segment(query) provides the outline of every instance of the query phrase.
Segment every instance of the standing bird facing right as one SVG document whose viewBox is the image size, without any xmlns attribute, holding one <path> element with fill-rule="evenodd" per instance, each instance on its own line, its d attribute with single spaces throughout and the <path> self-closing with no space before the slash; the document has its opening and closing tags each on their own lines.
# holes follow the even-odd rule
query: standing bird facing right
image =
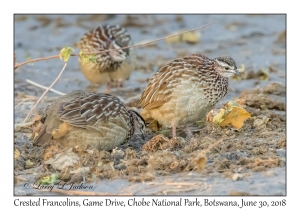
<svg viewBox="0 0 300 210">
<path fill-rule="evenodd" d="M 132 48 L 122 49 L 121 48 L 131 46 L 131 38 L 127 31 L 123 28 L 118 25 L 103 25 L 95 28 L 86 33 L 80 40 L 80 49 L 83 54 L 88 53 L 96 52 L 106 50 L 112 50 L 104 53 L 99 53 L 95 54 L 95 62 L 88 62 L 83 58 L 79 57 L 80 68 L 82 72 L 86 79 L 90 81 L 92 85 L 96 85 L 100 86 L 105 84 L 107 85 L 106 92 L 109 93 L 112 83 L 117 83 L 118 88 L 119 87 L 123 86 L 123 81 L 129 79 L 130 75 L 135 68 L 136 56 L 135 52 Z"/>
<path fill-rule="evenodd" d="M 237 69 L 235 61 L 229 56 L 214 58 L 216 59 L 209 59 L 208 57 L 198 54 L 194 54 L 186 57 L 172 60 L 159 69 L 159 71 L 153 75 L 141 96 L 140 103 L 142 110 L 141 114 L 145 120 L 150 119 L 155 119 L 161 124 L 166 127 L 172 127 L 173 138 L 176 138 L 176 127 L 185 125 L 188 137 L 192 137 L 192 133 L 187 125 L 205 117 L 206 115 L 220 99 L 226 95 L 228 88 L 228 78 L 235 74 L 241 76 L 240 72 Z"/>
</svg>

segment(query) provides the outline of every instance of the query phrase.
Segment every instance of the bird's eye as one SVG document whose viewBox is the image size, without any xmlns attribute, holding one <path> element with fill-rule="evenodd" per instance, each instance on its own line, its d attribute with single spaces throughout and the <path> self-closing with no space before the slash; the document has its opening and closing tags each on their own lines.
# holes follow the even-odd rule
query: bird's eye
<svg viewBox="0 0 300 210">
<path fill-rule="evenodd" d="M 229 70 L 229 67 L 225 67 L 226 70 Z"/>
</svg>

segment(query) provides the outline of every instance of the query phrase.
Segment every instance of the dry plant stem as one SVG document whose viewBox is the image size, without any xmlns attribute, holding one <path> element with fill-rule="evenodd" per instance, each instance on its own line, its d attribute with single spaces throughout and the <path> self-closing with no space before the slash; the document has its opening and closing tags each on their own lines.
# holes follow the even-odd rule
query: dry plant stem
<svg viewBox="0 0 300 210">
<path fill-rule="evenodd" d="M 159 191 L 152 195 L 155 195 L 162 192 L 165 196 L 166 195 L 178 193 L 183 193 L 197 190 L 199 189 L 197 186 L 196 188 L 182 189 L 173 189 L 163 190 Z"/>
<path fill-rule="evenodd" d="M 26 79 L 27 82 L 33 85 L 41 88 L 46 90 L 48 87 L 41 85 L 28 79 Z M 51 88 L 49 91 L 56 93 L 60 95 L 66 95 L 66 94 Z"/>
<path fill-rule="evenodd" d="M 156 42 L 169 38 L 177 36 L 193 31 L 202 29 L 207 27 L 208 26 L 213 24 L 217 22 L 215 21 L 213 22 L 212 22 L 203 26 L 193 29 L 185 31 L 181 33 L 170 36 L 165 37 L 157 39 L 153 41 L 141 44 L 133 45 L 125 47 L 119 49 L 98 51 L 96 52 L 85 53 L 83 54 L 88 55 L 104 53 L 111 51 L 114 51 L 122 49 L 135 48 L 149 45 Z M 24 62 L 19 63 L 15 63 L 14 67 L 15 71 L 18 67 L 25 65 L 29 63 L 33 63 L 38 61 L 54 59 L 54 58 L 58 58 L 61 56 L 59 55 L 53 55 L 55 56 L 50 56 L 41 58 L 31 59 Z M 70 54 L 70 56 L 81 56 L 78 54 Z"/>
<path fill-rule="evenodd" d="M 182 193 L 198 190 L 198 191 L 202 191 L 208 188 L 207 184 L 205 181 L 203 186 L 203 184 L 200 184 L 195 187 L 188 187 L 188 188 L 186 187 L 182 188 L 182 186 L 177 186 L 176 188 L 162 189 L 148 195 L 157 195 L 161 193 L 163 193 L 165 195 L 173 194 L 178 193 Z M 160 184 L 164 184 L 166 183 L 162 183 Z"/>
<path fill-rule="evenodd" d="M 146 185 L 163 185 L 178 186 L 190 186 L 201 185 L 201 183 L 193 182 L 192 183 L 188 182 L 170 182 L 172 183 L 166 182 L 149 182 L 151 183 L 146 183 Z"/>
<path fill-rule="evenodd" d="M 27 98 L 24 99 L 13 108 L 16 108 L 27 100 L 29 99 Z"/>
<path fill-rule="evenodd" d="M 157 39 L 153 41 L 141 44 L 133 45 L 125 47 L 119 49 L 111 50 L 107 50 L 95 52 L 85 53 L 87 55 L 103 53 L 107 52 L 112 51 L 123 49 L 134 48 L 139 47 L 146 46 L 159 41 L 173 37 L 182 35 L 182 34 L 197 30 L 202 29 L 206 27 L 215 23 L 217 22 L 215 21 L 213 22 L 212 22 L 203 26 L 189 30 L 174 35 L 161 38 Z"/>
<path fill-rule="evenodd" d="M 31 109 L 26 117 L 23 122 L 27 122 L 26 121 L 30 116 L 32 112 L 37 105 L 45 95 L 53 86 L 58 80 L 62 74 L 65 69 L 67 65 L 67 63 L 65 63 L 61 71 L 58 76 L 54 81 L 45 91 L 35 104 Z"/>
<path fill-rule="evenodd" d="M 42 58 L 30 59 L 24 62 L 18 63 L 15 64 L 14 69 L 16 69 L 21 66 L 31 63 L 38 62 L 36 61 L 48 60 L 56 58 L 58 58 L 61 56 L 59 55 L 56 55 L 52 56 L 44 57 Z M 69 56 L 77 56 L 80 54 L 72 54 Z"/>
</svg>

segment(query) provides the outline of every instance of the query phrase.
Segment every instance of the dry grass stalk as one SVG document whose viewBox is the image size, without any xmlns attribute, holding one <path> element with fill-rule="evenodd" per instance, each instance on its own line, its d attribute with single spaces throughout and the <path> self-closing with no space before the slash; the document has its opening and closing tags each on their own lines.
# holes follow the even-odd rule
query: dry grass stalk
<svg viewBox="0 0 300 210">
<path fill-rule="evenodd" d="M 30 117 L 32 112 L 37 105 L 45 95 L 53 86 L 59 79 L 65 69 L 67 65 L 67 63 L 65 63 L 61 71 L 58 76 L 54 81 L 45 91 L 38 100 L 35 104 L 31 109 L 26 117 L 23 122 L 26 122 L 29 117 Z"/>
<path fill-rule="evenodd" d="M 27 82 L 33 85 L 41 88 L 47 90 L 48 88 L 48 87 L 41 85 L 35 82 L 28 79 L 26 79 L 26 83 Z M 49 91 L 53 92 L 60 95 L 66 95 L 66 94 L 51 88 Z"/>
<path fill-rule="evenodd" d="M 28 98 L 26 98 L 24 99 L 13 108 L 16 108 L 20 105 L 24 103 L 27 99 L 28 101 Z"/>
<path fill-rule="evenodd" d="M 148 185 L 163 185 L 178 186 L 190 186 L 201 185 L 201 183 L 194 182 L 190 183 L 192 182 L 162 182 L 164 183 L 158 182 L 149 182 L 145 184 Z"/>
<path fill-rule="evenodd" d="M 197 186 L 192 187 L 190 186 L 186 187 L 179 185 L 179 186 L 166 189 L 161 189 L 155 192 L 150 194 L 151 195 L 157 195 L 163 193 L 161 194 L 167 195 L 180 193 L 184 194 L 183 193 L 194 191 L 196 190 L 198 191 L 202 191 L 206 190 L 209 186 L 206 182 L 203 183 L 195 185 Z M 165 183 L 160 183 L 163 184 L 167 184 Z"/>
<path fill-rule="evenodd" d="M 112 50 L 111 49 L 107 50 L 99 51 L 95 52 L 85 53 L 85 55 L 90 55 L 104 53 L 111 51 L 114 51 L 122 49 L 135 48 L 150 45 L 156 42 L 173 37 L 182 35 L 183 34 L 193 31 L 205 28 L 208 26 L 213 24 L 217 22 L 214 22 L 216 21 L 212 22 L 203 26 L 193 29 L 185 31 L 184 32 L 169 36 L 157 39 L 156 40 L 141 44 L 138 44 L 125 47 Z M 33 63 L 38 61 L 54 59 L 54 58 L 58 58 L 61 56 L 59 55 L 53 55 L 55 56 L 51 56 L 40 58 L 34 59 L 30 59 L 24 62 L 19 63 L 15 63 L 14 67 L 15 71 L 18 67 L 25 65 L 29 63 Z M 70 54 L 70 56 L 81 56 L 78 54 Z"/>
</svg>

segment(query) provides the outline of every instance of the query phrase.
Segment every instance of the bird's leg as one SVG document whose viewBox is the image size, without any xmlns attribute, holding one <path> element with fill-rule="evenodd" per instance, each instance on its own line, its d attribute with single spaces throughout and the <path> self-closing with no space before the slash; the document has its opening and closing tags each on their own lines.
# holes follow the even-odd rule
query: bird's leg
<svg viewBox="0 0 300 210">
<path fill-rule="evenodd" d="M 206 116 L 206 122 L 212 122 L 213 120 L 213 116 L 214 118 L 213 114 L 213 110 L 211 110 Z"/>
<path fill-rule="evenodd" d="M 107 89 L 103 92 L 107 93 L 110 93 L 111 89 L 111 86 L 110 82 L 108 82 L 106 88 Z"/>
<path fill-rule="evenodd" d="M 172 134 L 173 138 L 176 138 L 176 126 L 172 126 Z"/>
<path fill-rule="evenodd" d="M 187 125 L 185 127 L 188 140 L 189 138 L 190 140 L 193 136 L 193 133 L 192 132 Z"/>
<path fill-rule="evenodd" d="M 117 83 L 117 88 L 120 88 L 121 86 L 121 81 L 118 80 Z"/>
<path fill-rule="evenodd" d="M 124 87 L 123 81 L 120 81 L 120 79 L 117 83 L 117 88 Z"/>
</svg>

